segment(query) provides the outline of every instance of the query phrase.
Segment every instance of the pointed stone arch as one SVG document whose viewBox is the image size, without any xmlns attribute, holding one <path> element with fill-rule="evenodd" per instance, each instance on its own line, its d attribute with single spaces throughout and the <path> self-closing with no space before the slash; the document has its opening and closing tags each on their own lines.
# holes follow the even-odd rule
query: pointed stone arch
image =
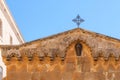
<svg viewBox="0 0 120 80">
<path fill-rule="evenodd" d="M 93 64 L 93 58 L 91 54 L 91 48 L 84 42 L 80 40 L 76 40 L 72 42 L 71 42 L 67 48 L 66 49 L 65 54 L 66 52 L 66 57 L 65 61 L 66 65 L 66 69 L 69 70 L 74 71 L 72 70 L 80 69 L 80 71 L 85 72 L 89 72 L 91 67 Z"/>
<path fill-rule="evenodd" d="M 68 43 L 68 45 L 65 50 L 65 54 L 68 55 L 67 52 L 69 50 L 70 46 L 74 45 L 73 46 L 73 48 L 75 52 L 75 55 L 77 55 L 76 50 L 76 46 L 80 47 L 77 49 L 81 48 L 80 53 L 82 54 L 78 54 L 82 56 L 84 55 L 83 52 L 85 48 L 89 48 L 90 54 L 88 55 L 92 56 L 91 52 L 92 54 L 92 50 L 88 44 L 85 44 L 87 43 L 79 39 L 76 40 L 74 40 Z"/>
</svg>

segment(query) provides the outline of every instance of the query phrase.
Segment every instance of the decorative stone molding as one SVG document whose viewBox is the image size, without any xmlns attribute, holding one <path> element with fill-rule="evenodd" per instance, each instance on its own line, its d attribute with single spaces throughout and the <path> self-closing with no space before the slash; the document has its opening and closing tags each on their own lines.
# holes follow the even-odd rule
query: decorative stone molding
<svg viewBox="0 0 120 80">
<path fill-rule="evenodd" d="M 18 60 L 21 60 L 22 57 L 20 52 L 18 51 L 20 50 L 15 49 L 12 49 L 8 50 L 6 58 L 7 58 L 7 62 L 8 61 L 12 58 L 10 57 L 15 57 L 13 56 L 17 57 Z"/>
<path fill-rule="evenodd" d="M 102 35 L 95 33 L 90 32 L 80 29 L 76 29 L 74 30 L 73 30 L 56 35 L 55 35 L 51 37 L 41 39 L 30 42 L 17 46 L 12 46 L 14 45 L 8 46 L 9 45 L 4 46 L 0 46 L 2 48 L 2 52 L 3 60 L 5 63 L 7 67 L 7 79 L 15 80 L 19 79 L 26 80 L 31 80 L 29 79 L 36 80 L 42 79 L 49 80 L 62 80 L 60 79 L 67 80 L 79 80 L 89 80 L 111 80 L 116 79 L 114 80 L 119 80 L 120 72 L 120 66 L 119 62 L 120 52 L 120 40 L 118 40 Z M 82 55 L 80 56 L 76 56 L 75 50 L 75 46 L 78 42 L 82 44 Z M 8 60 L 12 59 L 11 60 L 10 62 L 6 61 L 7 57 L 8 55 Z M 22 61 L 17 61 L 20 56 Z"/>
<path fill-rule="evenodd" d="M 110 55 L 112 55 L 115 59 L 116 61 L 119 60 L 120 54 L 120 44 L 119 42 L 120 40 L 109 37 L 99 34 L 83 30 L 83 29 L 78 28 L 76 29 L 59 34 L 46 38 L 41 39 L 37 40 L 27 43 L 24 44 L 19 46 L 19 47 L 18 51 L 14 46 L 15 50 L 11 49 L 12 47 L 12 45 L 10 49 L 10 46 L 9 45 L 10 51 L 10 53 L 8 49 L 8 52 L 9 54 L 7 54 L 7 59 L 9 60 L 11 58 L 10 54 L 13 54 L 13 53 L 17 54 L 21 54 L 21 56 L 27 56 L 29 61 L 31 61 L 33 59 L 34 55 L 37 55 L 40 61 L 44 60 L 44 57 L 49 57 L 52 62 L 55 58 L 56 57 L 60 57 L 62 61 L 63 59 L 64 61 L 67 49 L 73 42 L 77 42 L 78 41 L 85 44 L 89 47 L 91 51 L 91 55 L 94 59 L 95 61 L 99 59 L 99 57 L 103 57 L 105 61 L 106 60 L 109 60 Z M 4 52 L 6 51 L 2 51 Z M 3 53 L 5 54 L 7 53 Z M 8 57 L 10 56 L 10 58 Z"/>
<path fill-rule="evenodd" d="M 40 61 L 44 61 L 43 60 L 45 56 L 44 54 L 38 47 L 37 50 L 36 49 L 38 57 Z"/>
</svg>

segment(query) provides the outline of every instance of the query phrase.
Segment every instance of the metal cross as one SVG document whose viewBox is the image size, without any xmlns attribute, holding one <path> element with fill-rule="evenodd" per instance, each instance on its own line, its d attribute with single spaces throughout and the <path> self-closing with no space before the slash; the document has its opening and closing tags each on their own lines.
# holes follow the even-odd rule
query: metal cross
<svg viewBox="0 0 120 80">
<path fill-rule="evenodd" d="M 79 25 L 83 22 L 85 21 L 83 20 L 78 14 L 75 19 L 71 20 L 76 23 L 79 29 Z"/>
</svg>

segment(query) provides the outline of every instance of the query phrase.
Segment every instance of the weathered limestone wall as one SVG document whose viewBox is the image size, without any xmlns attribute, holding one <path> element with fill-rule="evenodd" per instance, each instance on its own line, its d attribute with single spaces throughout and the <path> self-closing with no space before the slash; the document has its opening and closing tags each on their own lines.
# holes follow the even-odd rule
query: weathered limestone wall
<svg viewBox="0 0 120 80">
<path fill-rule="evenodd" d="M 71 43 L 67 49 L 66 54 L 64 61 L 63 62 L 59 56 L 55 56 L 54 59 L 52 59 L 49 57 L 47 56 L 43 58 L 45 59 L 39 60 L 41 59 L 36 56 L 38 55 L 34 55 L 34 56 L 31 61 L 27 56 L 23 56 L 21 61 L 20 59 L 20 61 L 15 58 L 17 57 L 12 57 L 9 62 L 6 59 L 6 57 L 3 57 L 5 62 L 7 66 L 7 76 L 6 80 L 119 80 L 120 72 L 120 62 L 115 60 L 113 56 L 111 55 L 109 59 L 110 60 L 105 61 L 104 58 L 105 57 L 100 56 L 98 60 L 94 60 L 91 54 L 91 50 L 90 49 L 84 42 L 79 42 L 81 43 L 83 47 L 82 54 L 81 56 L 76 56 L 75 45 L 78 41 L 76 42 Z"/>
<path fill-rule="evenodd" d="M 21 45 L 15 46 L 1 46 L 2 51 L 2 55 L 4 62 L 7 67 L 7 76 L 5 80 L 119 80 L 120 72 L 120 45 L 120 40 L 119 40 L 102 35 L 95 33 L 87 31 L 78 28 L 76 29 L 59 34 L 49 37 L 34 41 L 26 43 Z M 76 51 L 75 46 L 79 42 L 82 46 L 82 54 L 79 56 L 76 55 Z"/>
</svg>

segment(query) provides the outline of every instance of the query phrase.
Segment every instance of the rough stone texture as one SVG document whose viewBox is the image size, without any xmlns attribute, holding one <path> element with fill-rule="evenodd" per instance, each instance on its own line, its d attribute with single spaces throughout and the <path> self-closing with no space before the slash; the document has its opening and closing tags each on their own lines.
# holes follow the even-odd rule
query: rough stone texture
<svg viewBox="0 0 120 80">
<path fill-rule="evenodd" d="M 120 45 L 120 40 L 119 40 L 109 37 L 95 33 L 83 30 L 83 29 L 78 28 L 76 29 L 59 34 L 49 37 L 30 42 L 17 46 L 2 46 L 2 55 L 5 63 L 7 67 L 7 76 L 5 80 L 119 80 L 120 72 L 120 63 L 119 59 Z M 81 56 L 76 56 L 75 45 L 78 43 L 82 44 L 82 52 Z"/>
</svg>

